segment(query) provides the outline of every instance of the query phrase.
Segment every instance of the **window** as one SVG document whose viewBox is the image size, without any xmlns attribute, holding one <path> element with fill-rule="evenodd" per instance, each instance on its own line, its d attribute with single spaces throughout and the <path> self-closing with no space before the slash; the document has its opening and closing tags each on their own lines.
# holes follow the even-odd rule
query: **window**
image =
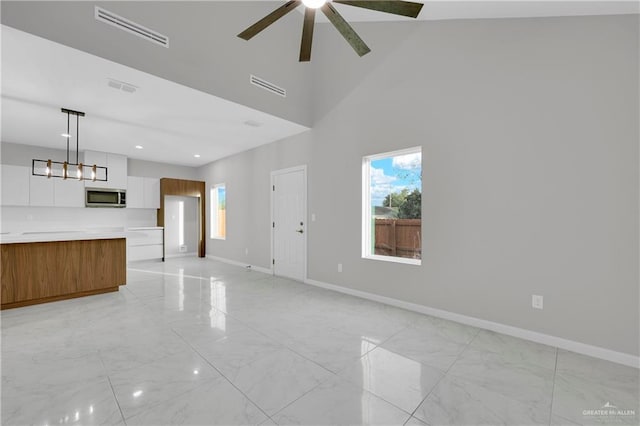
<svg viewBox="0 0 640 426">
<path fill-rule="evenodd" d="M 218 184 L 211 188 L 211 194 L 210 198 L 211 202 L 211 238 L 218 239 L 226 239 L 226 189 L 225 184 Z"/>
<path fill-rule="evenodd" d="M 363 157 L 363 238 L 362 256 L 365 258 L 420 265 L 422 255 L 421 209 L 422 177 L 422 156 L 421 147 Z"/>
</svg>

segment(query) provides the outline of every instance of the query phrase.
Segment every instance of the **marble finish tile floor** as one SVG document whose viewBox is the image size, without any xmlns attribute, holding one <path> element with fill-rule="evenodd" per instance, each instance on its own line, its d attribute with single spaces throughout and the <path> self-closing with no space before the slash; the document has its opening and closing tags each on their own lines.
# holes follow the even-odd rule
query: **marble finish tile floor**
<svg viewBox="0 0 640 426">
<path fill-rule="evenodd" d="M 416 426 L 455 425 L 639 425 L 638 370 L 558 349 L 411 312 L 214 261 L 194 258 L 130 264 L 127 284 L 116 293 L 1 311 L 2 349 L 1 425 L 290 425 L 346 425 L 369 424 Z M 601 414 L 614 406 L 617 414 Z"/>
</svg>

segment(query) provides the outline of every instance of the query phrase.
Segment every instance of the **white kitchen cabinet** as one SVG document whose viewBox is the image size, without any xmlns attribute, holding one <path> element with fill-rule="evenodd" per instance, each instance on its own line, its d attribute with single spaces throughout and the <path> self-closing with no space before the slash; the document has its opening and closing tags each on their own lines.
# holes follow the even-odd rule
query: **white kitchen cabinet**
<svg viewBox="0 0 640 426">
<path fill-rule="evenodd" d="M 144 184 L 144 207 L 151 209 L 160 209 L 160 179 L 154 178 L 149 178 L 145 177 L 143 182 Z"/>
<path fill-rule="evenodd" d="M 29 175 L 29 205 L 34 206 L 54 206 L 54 181 L 60 178 L 48 178 L 44 176 L 37 176 Z"/>
<path fill-rule="evenodd" d="M 29 177 L 31 172 L 30 167 L 10 165 L 1 165 L 2 191 L 2 195 L 1 204 L 4 206 L 24 206 L 29 205 Z"/>
<path fill-rule="evenodd" d="M 127 189 L 127 157 L 122 155 L 93 151 L 84 151 L 84 164 L 89 167 L 93 165 L 107 167 L 107 181 L 95 181 L 88 180 L 84 182 L 86 187 L 102 188 Z M 103 170 L 97 168 L 98 178 L 104 178 Z"/>
<path fill-rule="evenodd" d="M 85 195 L 85 188 L 81 181 L 73 179 L 52 179 L 54 184 L 54 206 L 59 207 L 85 207 L 84 197 Z"/>
<path fill-rule="evenodd" d="M 127 198 L 127 208 L 145 208 L 144 199 L 144 178 L 135 176 L 129 176 L 128 178 L 126 200 Z"/>
<path fill-rule="evenodd" d="M 127 156 L 108 153 L 107 156 L 108 178 L 108 183 L 110 188 L 121 189 L 127 189 Z"/>
<path fill-rule="evenodd" d="M 84 157 L 83 164 L 87 166 L 86 170 L 94 165 L 107 167 L 107 153 L 102 152 L 90 151 L 84 151 Z M 85 180 L 85 187 L 106 188 L 110 188 L 108 182 Z M 97 169 L 97 179 L 103 179 L 107 177 L 103 169 Z"/>
<path fill-rule="evenodd" d="M 127 196 L 127 208 L 135 208 L 160 209 L 160 180 L 156 178 L 130 176 L 128 177 Z"/>
<path fill-rule="evenodd" d="M 127 258 L 128 262 L 142 260 L 160 259 L 164 260 L 164 230 L 160 227 L 141 227 L 139 228 L 129 228 L 127 232 Z"/>
</svg>

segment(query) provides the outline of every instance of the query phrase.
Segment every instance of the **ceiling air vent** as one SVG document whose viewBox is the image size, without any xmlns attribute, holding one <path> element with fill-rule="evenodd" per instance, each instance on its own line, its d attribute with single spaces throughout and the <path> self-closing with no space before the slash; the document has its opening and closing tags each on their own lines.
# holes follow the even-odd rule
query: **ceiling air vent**
<svg viewBox="0 0 640 426">
<path fill-rule="evenodd" d="M 286 90 L 277 86 L 274 84 L 253 75 L 250 75 L 250 83 L 263 89 L 283 97 L 286 97 Z"/>
<path fill-rule="evenodd" d="M 108 83 L 107 81 L 108 86 L 117 90 L 121 90 L 128 93 L 135 93 L 138 88 L 138 87 L 132 84 L 117 80 L 116 79 L 108 78 Z"/>
<path fill-rule="evenodd" d="M 163 35 L 143 26 L 97 6 L 95 8 L 95 19 L 102 22 L 113 26 L 138 36 L 149 41 L 167 48 L 169 47 L 169 37 Z"/>
</svg>

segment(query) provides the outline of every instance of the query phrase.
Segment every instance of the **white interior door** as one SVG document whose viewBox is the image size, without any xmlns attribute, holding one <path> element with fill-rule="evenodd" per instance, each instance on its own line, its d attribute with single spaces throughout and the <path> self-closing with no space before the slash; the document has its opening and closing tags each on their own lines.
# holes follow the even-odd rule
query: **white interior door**
<svg viewBox="0 0 640 426">
<path fill-rule="evenodd" d="M 303 281 L 306 274 L 306 166 L 272 172 L 273 240 L 273 260 L 274 274 Z"/>
</svg>

